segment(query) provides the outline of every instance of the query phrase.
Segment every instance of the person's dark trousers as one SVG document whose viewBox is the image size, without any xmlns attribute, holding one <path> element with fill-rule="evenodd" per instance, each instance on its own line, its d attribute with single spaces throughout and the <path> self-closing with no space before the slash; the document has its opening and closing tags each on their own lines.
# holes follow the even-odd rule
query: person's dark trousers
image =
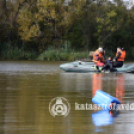
<svg viewBox="0 0 134 134">
<path fill-rule="evenodd" d="M 112 63 L 111 61 L 107 60 L 106 59 L 105 64 L 103 68 L 104 69 L 108 70 L 106 69 L 112 69 L 113 68 Z"/>
<path fill-rule="evenodd" d="M 117 61 L 113 63 L 113 67 L 115 68 L 118 67 L 122 67 L 123 65 L 123 61 Z"/>
</svg>

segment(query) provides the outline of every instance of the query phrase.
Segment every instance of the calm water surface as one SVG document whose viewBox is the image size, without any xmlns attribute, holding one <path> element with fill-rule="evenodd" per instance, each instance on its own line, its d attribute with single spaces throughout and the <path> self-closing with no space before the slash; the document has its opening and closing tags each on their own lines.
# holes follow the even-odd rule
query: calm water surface
<svg viewBox="0 0 134 134">
<path fill-rule="evenodd" d="M 126 104 L 130 103 L 134 103 L 134 74 L 116 74 L 108 73 L 110 74 L 82 73 L 66 73 L 60 70 L 59 65 L 63 62 L 44 62 L 20 61 L 22 62 L 14 61 L 1 61 L 0 64 L 0 134 L 95 134 L 99 132 L 105 134 L 134 134 L 134 110 L 130 110 L 120 111 L 117 117 L 113 117 L 109 112 L 101 111 L 85 110 L 81 111 L 75 110 L 75 103 L 84 104 L 88 103 L 92 103 L 92 98 L 95 94 L 98 89 L 102 90 L 118 98 L 121 102 Z M 60 116 L 53 117 L 49 112 L 49 104 L 52 99 L 59 96 L 63 97 L 67 99 L 71 106 L 71 110 L 67 117 L 58 117 Z"/>
</svg>

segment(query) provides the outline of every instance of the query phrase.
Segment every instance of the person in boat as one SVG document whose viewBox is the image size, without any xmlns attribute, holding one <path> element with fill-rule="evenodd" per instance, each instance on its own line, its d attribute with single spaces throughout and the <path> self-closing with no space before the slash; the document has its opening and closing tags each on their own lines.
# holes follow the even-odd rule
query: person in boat
<svg viewBox="0 0 134 134">
<path fill-rule="evenodd" d="M 122 53 L 124 53 L 126 57 L 126 52 L 126 51 L 124 47 L 122 47 Z"/>
<path fill-rule="evenodd" d="M 109 58 L 106 60 L 105 59 L 105 64 L 103 68 L 103 70 L 107 70 L 108 69 L 112 70 L 113 66 L 112 65 L 113 62 L 111 57 L 107 57 Z"/>
<path fill-rule="evenodd" d="M 93 56 L 93 60 L 92 60 L 95 64 L 96 66 L 96 68 L 99 72 L 99 67 L 103 67 L 105 63 L 104 57 L 105 51 L 104 52 L 103 48 L 99 47 L 101 48 L 99 48 L 94 52 Z M 101 71 L 101 70 L 100 69 L 100 71 Z"/>
<path fill-rule="evenodd" d="M 124 62 L 126 56 L 126 52 L 124 48 L 123 47 L 123 51 L 119 46 L 117 49 L 116 57 L 112 60 L 114 61 L 113 65 L 114 69 L 116 67 L 122 67 L 123 66 L 123 62 Z"/>
</svg>

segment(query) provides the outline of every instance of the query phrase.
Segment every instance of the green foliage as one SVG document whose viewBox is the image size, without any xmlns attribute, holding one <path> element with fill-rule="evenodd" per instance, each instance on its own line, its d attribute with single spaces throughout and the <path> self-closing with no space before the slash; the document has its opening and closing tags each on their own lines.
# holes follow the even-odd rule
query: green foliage
<svg viewBox="0 0 134 134">
<path fill-rule="evenodd" d="M 124 6 L 122 1 L 118 0 L 116 4 L 112 4 L 110 1 L 100 0 L 102 1 L 79 0 L 75 0 L 69 1 L 67 5 L 65 0 L 13 0 L 15 1 L 7 0 L 2 0 L 0 3 L 0 52 L 1 59 L 33 59 L 37 56 L 38 52 L 40 54 L 39 59 L 48 60 L 72 60 L 75 58 L 80 58 L 85 57 L 85 53 L 81 54 L 77 52 L 72 53 L 71 49 L 77 51 L 90 51 L 96 49 L 99 45 L 103 45 L 108 53 L 108 54 L 115 55 L 117 45 L 118 46 L 124 46 L 129 53 L 127 57 L 129 58 L 134 58 L 134 52 L 133 48 L 134 44 L 134 8 L 129 10 Z M 51 46 L 56 49 L 47 49 Z M 61 50 L 64 48 L 66 43 L 66 49 Z M 18 42 L 17 46 L 14 42 Z M 33 56 L 34 58 L 29 58 Z M 6 44 L 5 46 L 2 44 Z"/>
<path fill-rule="evenodd" d="M 9 48 L 11 49 L 6 49 L 9 47 L 7 47 L 9 44 L 2 44 L 3 47 L 5 45 L 5 48 L 1 51 L 0 55 L 0 59 L 3 60 L 35 60 L 35 58 L 36 58 L 38 53 L 32 50 L 24 50 L 24 48 L 18 48 L 17 46 L 13 47 Z"/>
<path fill-rule="evenodd" d="M 41 60 L 52 61 L 70 61 L 77 60 L 82 58 L 86 58 L 87 56 L 85 52 L 75 52 L 70 50 L 69 52 L 67 49 L 60 49 L 62 50 L 54 49 L 49 49 L 47 50 L 41 54 L 37 57 L 37 60 Z"/>
</svg>

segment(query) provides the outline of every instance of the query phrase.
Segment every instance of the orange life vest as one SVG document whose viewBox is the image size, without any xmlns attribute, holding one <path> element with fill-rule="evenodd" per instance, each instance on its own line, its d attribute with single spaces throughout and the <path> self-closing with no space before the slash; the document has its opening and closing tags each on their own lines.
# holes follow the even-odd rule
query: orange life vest
<svg viewBox="0 0 134 134">
<path fill-rule="evenodd" d="M 124 60 L 126 56 L 126 51 L 122 51 L 121 54 L 117 60 L 118 61 L 124 61 Z M 116 54 L 117 57 L 118 53 L 118 51 Z"/>
<path fill-rule="evenodd" d="M 92 61 L 96 63 L 97 62 L 104 62 L 103 54 L 102 54 L 98 52 L 100 51 L 96 50 L 93 55 L 93 60 Z"/>
</svg>

